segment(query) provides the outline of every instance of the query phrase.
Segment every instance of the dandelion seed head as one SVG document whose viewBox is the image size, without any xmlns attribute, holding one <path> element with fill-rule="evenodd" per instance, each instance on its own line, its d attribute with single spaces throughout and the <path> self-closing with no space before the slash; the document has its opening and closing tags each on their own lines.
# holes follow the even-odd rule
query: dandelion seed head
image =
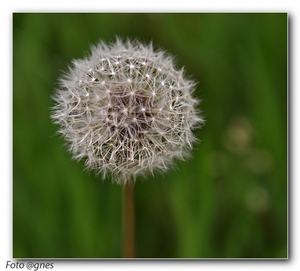
<svg viewBox="0 0 300 271">
<path fill-rule="evenodd" d="M 54 96 L 55 104 L 53 108 L 51 117 L 55 123 L 60 125 L 60 132 L 63 136 L 74 159 L 79 160 L 84 159 L 86 168 L 104 176 L 112 175 L 115 182 L 122 184 L 141 175 L 152 173 L 156 170 L 166 171 L 173 165 L 176 159 L 185 159 L 189 154 L 193 143 L 196 139 L 192 131 L 203 123 L 203 119 L 196 108 L 198 100 L 191 97 L 195 87 L 194 82 L 184 77 L 183 69 L 177 70 L 171 57 L 160 51 L 155 51 L 151 45 L 145 45 L 137 41 L 130 41 L 124 42 L 117 38 L 116 42 L 108 45 L 102 42 L 92 48 L 91 53 L 86 59 L 73 61 L 73 65 L 60 81 L 60 85 Z"/>
</svg>

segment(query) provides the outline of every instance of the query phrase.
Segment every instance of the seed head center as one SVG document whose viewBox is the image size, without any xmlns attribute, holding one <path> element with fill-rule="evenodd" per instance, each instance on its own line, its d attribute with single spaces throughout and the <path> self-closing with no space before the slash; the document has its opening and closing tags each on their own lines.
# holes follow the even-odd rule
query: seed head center
<svg viewBox="0 0 300 271">
<path fill-rule="evenodd" d="M 110 92 L 108 96 L 107 111 L 107 120 L 109 120 L 108 125 L 110 130 L 118 139 L 125 140 L 135 140 L 143 136 L 145 132 L 151 128 L 150 124 L 152 119 L 154 118 L 151 109 L 150 98 L 141 90 L 132 90 L 118 89 Z"/>
</svg>

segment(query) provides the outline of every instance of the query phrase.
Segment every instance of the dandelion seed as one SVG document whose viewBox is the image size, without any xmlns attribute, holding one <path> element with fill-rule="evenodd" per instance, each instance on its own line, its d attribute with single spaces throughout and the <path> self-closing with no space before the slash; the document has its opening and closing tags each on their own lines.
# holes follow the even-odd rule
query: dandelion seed
<svg viewBox="0 0 300 271">
<path fill-rule="evenodd" d="M 74 159 L 84 159 L 87 169 L 93 170 L 105 177 L 112 174 L 116 183 L 125 184 L 128 179 L 135 180 L 136 176 L 152 173 L 156 170 L 166 171 L 173 165 L 176 159 L 183 159 L 188 156 L 192 145 L 195 140 L 192 130 L 200 126 L 203 121 L 196 108 L 198 101 L 191 96 L 195 87 L 194 82 L 185 78 L 182 70 L 177 70 L 171 57 L 162 52 L 154 51 L 152 45 L 145 45 L 137 41 L 133 42 L 129 41 L 125 42 L 117 39 L 115 43 L 107 44 L 100 42 L 97 46 L 92 47 L 90 56 L 83 60 L 76 60 L 66 75 L 62 79 L 54 97 L 56 103 L 53 108 L 52 118 L 55 123 L 60 125 L 60 132 L 67 143 Z"/>
</svg>

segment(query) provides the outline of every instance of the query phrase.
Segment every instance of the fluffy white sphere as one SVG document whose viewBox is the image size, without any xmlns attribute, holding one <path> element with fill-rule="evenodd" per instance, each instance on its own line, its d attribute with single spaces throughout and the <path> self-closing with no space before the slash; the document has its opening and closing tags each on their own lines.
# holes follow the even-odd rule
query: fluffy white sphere
<svg viewBox="0 0 300 271">
<path fill-rule="evenodd" d="M 115 181 L 123 184 L 139 175 L 157 170 L 165 171 L 174 163 L 174 159 L 184 159 L 189 153 L 195 139 L 192 130 L 204 121 L 196 111 L 197 100 L 191 96 L 196 83 L 184 78 L 183 69 L 177 71 L 174 66 L 173 59 L 162 51 L 154 51 L 151 44 L 145 45 L 137 41 L 123 43 L 117 38 L 116 42 L 108 45 L 102 42 L 91 49 L 91 55 L 84 59 L 73 61 L 73 65 L 60 81 L 60 85 L 54 97 L 55 103 L 52 114 L 53 121 L 60 125 L 60 132 L 65 139 L 75 160 L 85 159 L 86 168 L 102 174 L 104 178 L 109 174 L 113 175 Z"/>
</svg>

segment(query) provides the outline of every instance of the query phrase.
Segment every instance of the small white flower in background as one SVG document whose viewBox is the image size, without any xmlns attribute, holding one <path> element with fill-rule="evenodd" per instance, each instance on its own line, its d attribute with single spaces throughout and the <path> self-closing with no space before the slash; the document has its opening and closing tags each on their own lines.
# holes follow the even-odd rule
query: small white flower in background
<svg viewBox="0 0 300 271">
<path fill-rule="evenodd" d="M 174 158 L 183 159 L 187 157 L 195 139 L 192 130 L 204 121 L 197 113 L 196 106 L 199 101 L 191 96 L 196 83 L 184 78 L 183 69 L 177 71 L 174 66 L 173 59 L 162 51 L 154 51 L 151 44 L 145 45 L 137 41 L 123 43 L 118 38 L 115 43 L 108 45 L 102 42 L 91 49 L 91 55 L 84 59 L 73 61 L 73 65 L 60 81 L 60 86 L 54 97 L 56 103 L 53 108 L 52 119 L 61 126 L 59 131 L 64 137 L 75 160 L 85 159 L 86 169 L 95 170 L 97 174 L 101 173 L 104 178 L 110 173 L 116 182 L 124 184 L 140 175 L 157 170 L 166 171 L 174 162 Z"/>
</svg>

